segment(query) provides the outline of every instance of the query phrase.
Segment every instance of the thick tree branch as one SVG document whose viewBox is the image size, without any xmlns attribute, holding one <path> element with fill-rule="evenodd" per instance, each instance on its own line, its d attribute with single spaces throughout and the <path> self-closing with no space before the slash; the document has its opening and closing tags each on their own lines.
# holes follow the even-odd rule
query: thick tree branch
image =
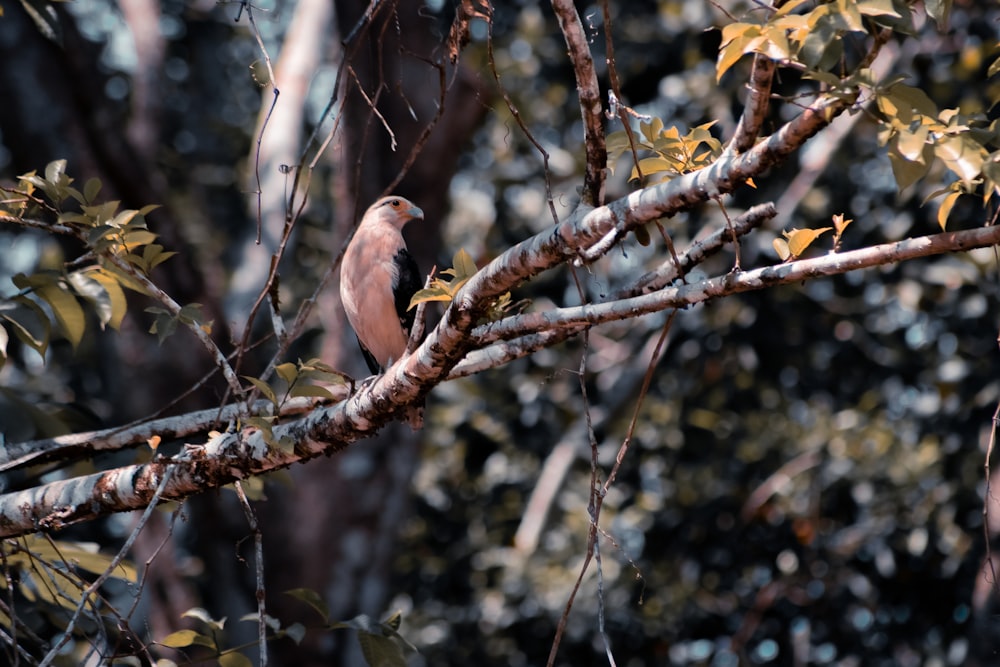
<svg viewBox="0 0 1000 667">
<path fill-rule="evenodd" d="M 567 327 L 576 328 L 635 317 L 672 308 L 682 308 L 715 298 L 797 282 L 819 277 L 836 275 L 860 269 L 886 265 L 916 258 L 995 245 L 1000 243 L 1000 227 L 995 226 L 927 236 L 874 246 L 847 252 L 831 253 L 818 258 L 798 261 L 741 272 L 735 272 L 689 285 L 667 288 L 652 293 L 614 301 L 550 310 L 522 315 L 484 326 L 480 335 L 487 340 L 509 340 L 543 331 Z"/>
<path fill-rule="evenodd" d="M 455 330 L 440 333 L 427 351 L 426 344 L 349 399 L 333 407 L 317 409 L 299 421 L 276 426 L 267 439 L 262 431 L 252 429 L 218 435 L 203 446 L 189 446 L 184 453 L 145 464 L 125 467 L 0 496 L 0 538 L 41 529 L 57 529 L 73 523 L 116 512 L 141 509 L 152 499 L 168 468 L 173 474 L 163 489 L 163 498 L 178 499 L 241 479 L 342 450 L 352 442 L 371 434 L 431 385 L 413 372 L 433 357 L 447 361 L 466 346 L 441 349 L 438 344 L 456 338 Z M 713 298 L 932 255 L 963 251 L 1000 244 L 1000 226 L 933 235 L 738 273 L 610 303 L 589 305 L 521 316 L 499 336 L 524 334 L 534 338 L 551 329 L 573 329 L 697 303 Z M 293 448 L 270 447 L 265 440 L 294 442 Z M 438 370 L 434 385 L 446 376 Z M 460 326 L 465 326 L 463 316 L 454 318 Z"/>
<path fill-rule="evenodd" d="M 738 154 L 742 153 L 751 147 L 758 137 L 769 106 L 771 86 L 776 65 L 774 61 L 762 54 L 755 54 L 753 63 L 744 110 L 738 123 L 736 131 L 730 143 L 730 148 Z"/>
<path fill-rule="evenodd" d="M 580 17 L 572 0 L 552 0 L 552 7 L 557 17 L 568 48 L 571 62 L 574 68 L 585 136 L 586 168 L 583 189 L 583 201 L 586 205 L 595 206 L 603 204 L 607 161 L 607 154 L 603 124 L 603 112 L 599 86 L 593 59 L 589 49 L 589 41 Z"/>
<path fill-rule="evenodd" d="M 163 442 L 185 438 L 215 429 L 222 429 L 247 409 L 244 404 L 238 403 L 174 416 L 147 421 L 131 425 L 95 431 L 76 433 L 45 439 L 6 444 L 0 452 L 0 473 L 28 466 L 52 462 L 63 464 L 92 457 L 96 454 L 116 451 L 145 444 L 149 439 L 158 435 Z M 283 417 L 297 416 L 318 406 L 319 399 L 301 397 L 291 399 L 282 404 L 279 415 Z M 252 407 L 253 414 L 264 414 L 270 410 L 271 403 L 260 399 Z M 346 387 L 328 387 L 330 391 L 336 394 L 339 388 L 346 395 Z"/>
</svg>

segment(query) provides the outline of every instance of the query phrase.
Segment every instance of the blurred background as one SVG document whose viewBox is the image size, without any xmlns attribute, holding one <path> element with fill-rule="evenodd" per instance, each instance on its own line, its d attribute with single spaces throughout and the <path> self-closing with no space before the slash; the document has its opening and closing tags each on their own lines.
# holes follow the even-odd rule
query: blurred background
<svg viewBox="0 0 1000 667">
<path fill-rule="evenodd" d="M 984 527 L 986 445 L 1000 393 L 996 255 L 978 250 L 736 296 L 680 312 L 674 321 L 625 461 L 603 507 L 600 576 L 592 563 L 574 603 L 556 665 L 606 664 L 596 591 L 603 586 L 606 634 L 618 665 L 995 665 L 1000 632 Z M 0 26 L 0 181 L 63 158 L 79 183 L 98 176 L 105 196 L 131 208 L 162 203 L 148 222 L 174 256 L 153 277 L 180 303 L 200 302 L 222 346 L 240 338 L 282 223 L 292 176 L 279 166 L 315 160 L 307 200 L 281 270 L 281 297 L 288 317 L 312 291 L 367 205 L 393 181 L 428 214 L 406 232 L 423 271 L 450 266 L 453 253 L 464 247 L 480 264 L 552 223 L 547 192 L 562 216 L 577 202 L 583 164 L 582 131 L 573 75 L 560 30 L 546 3 L 495 3 L 490 54 L 486 22 L 472 21 L 469 45 L 453 67 L 443 46 L 456 9 L 453 2 L 387 3 L 366 23 L 362 0 L 266 2 L 252 13 L 282 90 L 259 147 L 260 124 L 273 99 L 245 7 L 202 0 L 120 0 L 60 4 L 4 3 Z M 325 598 L 335 619 L 403 611 L 402 635 L 419 649 L 410 665 L 543 665 L 587 550 L 590 459 L 580 365 L 605 478 L 626 433 L 665 313 L 603 326 L 577 340 L 433 391 L 423 432 L 394 427 L 338 455 L 267 477 L 255 506 L 262 522 L 270 615 L 317 626 L 317 614 L 281 591 L 307 586 Z M 185 331 L 158 345 L 144 301 L 134 295 L 120 334 L 90 330 L 77 352 L 55 341 L 45 363 L 13 342 L 1 376 L 0 428 L 9 443 L 219 405 L 225 385 L 217 378 L 186 394 L 213 366 Z M 937 232 L 936 206 L 922 204 L 948 178 L 941 168 L 900 194 L 874 124 L 863 112 L 844 118 L 788 162 L 728 201 L 730 215 L 762 201 L 776 201 L 780 216 L 742 244 L 743 268 L 778 262 L 770 243 L 783 229 L 827 226 L 834 213 L 852 218 L 844 249 Z M 708 121 L 724 141 L 739 117 L 749 58 L 715 82 L 718 27 L 746 13 L 750 2 L 610 1 L 616 65 L 626 103 L 684 131 Z M 254 641 L 256 626 L 235 620 L 255 609 L 250 533 L 234 493 L 222 490 L 191 499 L 178 520 L 158 514 L 136 544 L 134 562 L 153 558 L 135 622 L 150 640 L 192 623 L 180 615 L 193 606 L 226 618 L 230 646 Z M 946 31 L 925 20 L 887 46 L 886 74 L 900 73 L 944 107 L 997 116 L 998 81 L 985 76 L 1000 37 L 997 3 L 955 0 Z M 363 364 L 332 287 L 288 359 L 315 357 L 362 378 Z M 59 267 L 82 250 L 52 235 L 0 228 L 0 274 Z M 599 298 L 668 256 L 656 238 L 648 248 L 631 243 L 576 274 L 589 298 Z M 360 665 L 363 661 L 349 632 L 312 631 L 301 644 L 281 639 L 271 649 L 277 665 Z M 516 294 L 535 309 L 580 303 L 574 279 L 565 268 L 533 281 Z M 714 204 L 664 222 L 678 249 L 725 220 Z M 136 520 L 126 515 L 73 528 L 57 536 L 98 542 L 113 552 Z M 588 30 L 603 89 L 608 86 L 602 5 L 576 3 Z M 966 196 L 951 214 L 950 229 L 979 227 L 992 215 Z M 608 181 L 608 201 L 632 190 L 626 158 Z M 780 69 L 774 92 L 789 98 L 812 87 Z M 726 273 L 734 258 L 727 253 L 700 267 L 706 275 Z M 765 134 L 799 109 L 776 102 Z M 261 372 L 270 352 L 263 344 L 241 373 Z M 442 107 L 443 111 L 411 167 L 406 160 Z M 95 462 L 102 467 L 150 457 L 142 451 Z M 376 99 L 385 124 L 372 114 L 358 87 Z M 262 246 L 254 244 L 259 217 L 265 230 Z M 4 489 L 25 482 L 8 475 Z"/>
</svg>

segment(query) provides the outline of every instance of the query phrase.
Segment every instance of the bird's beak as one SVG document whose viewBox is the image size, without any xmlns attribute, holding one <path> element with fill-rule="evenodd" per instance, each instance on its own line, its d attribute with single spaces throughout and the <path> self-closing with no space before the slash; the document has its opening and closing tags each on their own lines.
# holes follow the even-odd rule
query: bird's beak
<svg viewBox="0 0 1000 667">
<path fill-rule="evenodd" d="M 415 205 L 408 209 L 407 213 L 410 217 L 414 219 L 418 219 L 423 220 L 424 216 L 423 210 Z"/>
</svg>

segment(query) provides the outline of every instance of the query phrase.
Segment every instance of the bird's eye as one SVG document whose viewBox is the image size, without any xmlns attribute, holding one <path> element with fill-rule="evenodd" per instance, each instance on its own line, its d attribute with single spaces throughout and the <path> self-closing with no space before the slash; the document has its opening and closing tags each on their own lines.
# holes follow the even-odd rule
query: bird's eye
<svg viewBox="0 0 1000 667">
<path fill-rule="evenodd" d="M 399 208 L 401 204 L 400 200 L 396 199 L 395 199 L 390 202 L 390 205 L 394 208 Z"/>
</svg>

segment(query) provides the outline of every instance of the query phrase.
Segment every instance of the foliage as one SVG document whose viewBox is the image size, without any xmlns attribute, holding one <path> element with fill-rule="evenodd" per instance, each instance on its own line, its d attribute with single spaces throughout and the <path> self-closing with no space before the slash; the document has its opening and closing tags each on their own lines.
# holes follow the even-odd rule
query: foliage
<svg viewBox="0 0 1000 667">
<path fill-rule="evenodd" d="M 852 661 L 962 663 L 995 633 L 995 619 L 972 599 L 983 557 L 982 452 L 975 447 L 999 396 L 994 367 L 996 304 L 995 260 L 976 253 L 716 300 L 678 315 L 648 389 L 641 382 L 665 322 L 661 314 L 605 325 L 579 340 L 434 390 L 415 487 L 416 503 L 385 569 L 361 548 L 350 554 L 360 565 L 393 574 L 391 608 L 404 608 L 416 664 L 541 664 L 559 624 L 592 526 L 585 510 L 594 481 L 588 444 L 602 473 L 613 466 L 637 396 L 644 396 L 641 415 L 601 518 L 600 568 L 575 602 L 558 659 L 588 665 L 605 633 L 620 664 L 846 663 Z M 617 117 L 608 121 L 609 201 L 650 185 L 668 185 L 727 159 L 752 56 L 764 55 L 779 67 L 763 132 L 770 132 L 823 96 L 847 103 L 847 133 L 820 133 L 802 154 L 729 196 L 703 192 L 719 206 L 687 208 L 660 227 L 671 249 L 629 243 L 567 279 L 557 271 L 522 286 L 536 311 L 600 299 L 699 238 L 699 228 L 722 229 L 752 202 L 780 200 L 780 222 L 741 243 L 741 265 L 789 263 L 825 244 L 833 253 L 940 230 L 978 227 L 995 209 L 1000 188 L 997 72 L 995 10 L 980 5 L 886 0 L 791 1 L 774 10 L 757 3 L 608 3 L 613 12 L 586 18 L 601 88 L 611 88 L 613 66 L 640 122 L 625 129 Z M 150 393 L 167 402 L 153 384 L 197 356 L 171 347 L 178 324 L 242 348 L 283 344 L 287 304 L 308 301 L 330 261 L 322 220 L 334 218 L 343 184 L 325 176 L 362 168 L 321 161 L 308 186 L 289 179 L 287 192 L 310 194 L 277 278 L 266 283 L 275 337 L 230 336 L 217 304 L 222 283 L 240 267 L 225 251 L 255 217 L 239 200 L 238 166 L 268 134 L 254 131 L 255 88 L 235 74 L 260 57 L 251 34 L 229 31 L 232 15 L 206 22 L 164 5 L 164 30 L 177 26 L 161 97 L 169 102 L 156 165 L 170 186 L 165 204 L 185 212 L 177 226 L 195 240 L 178 256 L 217 281 L 177 303 L 152 290 L 193 270 L 169 258 L 182 246 L 150 232 L 144 202 L 101 201 L 102 179 L 90 178 L 77 190 L 62 159 L 5 187 L 0 220 L 22 233 L 61 238 L 60 255 L 9 273 L 14 289 L 0 304 L 0 345 L 6 361 L 5 391 L 25 403 L 50 394 L 120 424 L 128 394 Z M 566 45 L 550 8 L 495 5 L 469 31 L 465 62 L 494 68 L 509 104 L 494 108 L 454 179 L 448 245 L 464 248 L 413 302 L 450 303 L 479 270 L 473 257 L 492 257 L 568 214 L 583 166 L 576 90 L 561 63 Z M 193 628 L 141 637 L 230 665 L 250 664 L 259 640 L 221 609 L 244 599 L 231 554 L 245 536 L 224 532 L 224 520 L 243 516 L 223 501 L 179 541 L 177 584 L 205 604 L 183 615 Z M 293 452 L 296 442 L 273 435 L 292 397 L 330 398 L 347 377 L 315 356 L 320 330 L 312 330 L 270 366 L 247 359 L 237 372 L 271 408 L 241 417 L 235 426 L 261 430 L 272 449 Z M 24 538 L 6 546 L 6 592 L 62 612 L 111 561 L 74 542 Z M 290 594 L 322 617 L 317 626 L 265 616 L 269 642 L 299 644 L 339 629 L 353 629 L 368 664 L 406 664 L 398 620 L 329 612 L 348 586 L 326 597 L 304 588 Z M 321 524 L 351 551 L 360 533 L 384 530 L 394 509 L 380 483 L 412 454 L 396 445 L 374 462 L 336 457 L 365 490 L 349 503 L 371 510 L 361 531 Z M 110 341 L 169 361 L 116 396 L 102 382 L 143 358 L 103 356 Z M 284 571 L 309 558 L 351 580 L 350 559 L 288 543 L 266 553 Z M 870 43 L 882 40 L 905 54 L 906 77 L 878 75 L 863 55 Z M 151 349 L 129 327 L 127 290 L 151 298 Z M 404 128 L 381 117 L 346 136 L 368 142 L 379 126 L 396 140 Z M 545 488 L 551 489 L 536 542 L 523 537 Z M 509 292 L 490 304 L 487 321 L 515 313 Z M 724 252 L 697 270 L 729 276 L 733 259 Z M 310 496 L 338 503 L 340 478 Z M 37 632 L 45 640 L 66 628 L 65 614 Z M 384 80 L 374 90 L 373 110 L 394 92 Z M 204 405 L 217 406 L 225 388 L 200 391 Z M 52 339 L 55 327 L 78 354 L 69 358 Z M 45 470 L 33 468 L 9 483 L 28 486 Z M 154 455 L 169 457 L 189 436 L 161 445 Z M 91 525 L 101 542 L 118 542 L 123 535 Z M 304 123 L 321 134 L 327 121 L 315 112 Z M 19 344 L 47 365 L 25 363 Z M 110 81 L 133 80 L 129 71 L 111 71 Z M 415 118 L 423 100 L 405 100 Z M 286 30 L 279 15 L 267 31 Z"/>
<path fill-rule="evenodd" d="M 32 171 L 19 177 L 20 185 L 15 188 L 3 188 L 7 196 L 0 211 L 6 213 L 8 222 L 13 221 L 74 236 L 86 244 L 90 253 L 81 258 L 82 267 L 71 270 L 41 270 L 28 275 L 20 273 L 13 277 L 13 283 L 21 292 L 4 300 L 4 323 L 12 329 L 17 337 L 44 358 L 49 345 L 51 326 L 49 317 L 39 305 L 39 301 L 47 305 L 55 322 L 74 348 L 78 347 L 86 329 L 86 317 L 80 300 L 93 308 L 101 327 L 119 328 L 127 310 L 124 288 L 146 293 L 146 289 L 129 274 L 130 267 L 144 276 L 175 253 L 155 243 L 156 235 L 149 231 L 144 218 L 158 206 L 149 205 L 137 210 L 119 210 L 120 201 L 96 202 L 102 184 L 95 178 L 88 180 L 82 192 L 71 185 L 75 180 L 66 173 L 66 159 L 48 163 L 43 177 Z M 154 324 L 153 331 L 163 338 L 173 329 L 168 320 Z M 39 212 L 55 215 L 54 223 L 33 222 L 30 217 Z M 8 335 L 4 327 L 0 347 L 5 361 Z M 65 210 L 66 200 L 72 200 L 80 210 Z M 187 319 L 197 320 L 195 307 L 189 307 Z M 31 333 L 40 329 L 40 335 Z"/>
<path fill-rule="evenodd" d="M 417 650 L 402 638 L 398 632 L 402 618 L 397 612 L 380 623 L 363 614 L 347 621 L 331 621 L 327 606 L 316 592 L 310 589 L 301 588 L 288 591 L 285 594 L 305 603 L 321 616 L 321 625 L 308 627 L 300 623 L 292 623 L 283 627 L 279 620 L 271 617 L 265 619 L 269 632 L 268 641 L 275 641 L 287 638 L 299 645 L 307 632 L 326 633 L 336 630 L 354 630 L 367 664 L 372 667 L 404 667 L 406 663 L 404 650 Z M 181 616 L 196 620 L 201 630 L 185 629 L 174 632 L 157 642 L 161 646 L 176 649 L 187 649 L 200 656 L 197 660 L 213 659 L 222 667 L 249 667 L 254 663 L 236 648 L 225 648 L 223 644 L 226 619 L 215 619 L 203 608 L 193 608 L 184 612 Z M 256 614 L 249 614 L 239 620 L 258 622 Z M 176 664 L 170 661 L 162 660 L 157 663 L 160 667 Z"/>
<path fill-rule="evenodd" d="M 664 129 L 664 121 L 655 117 L 648 122 L 641 122 L 639 126 L 642 140 L 636 143 L 635 149 L 652 152 L 655 156 L 634 160 L 629 180 L 642 180 L 648 177 L 650 183 L 662 182 L 676 176 L 698 170 L 712 163 L 722 152 L 721 142 L 708 131 L 716 122 L 712 121 L 696 127 L 682 137 L 676 126 Z M 611 163 L 619 162 L 632 148 L 630 134 L 624 130 L 608 135 L 608 158 Z"/>
</svg>

